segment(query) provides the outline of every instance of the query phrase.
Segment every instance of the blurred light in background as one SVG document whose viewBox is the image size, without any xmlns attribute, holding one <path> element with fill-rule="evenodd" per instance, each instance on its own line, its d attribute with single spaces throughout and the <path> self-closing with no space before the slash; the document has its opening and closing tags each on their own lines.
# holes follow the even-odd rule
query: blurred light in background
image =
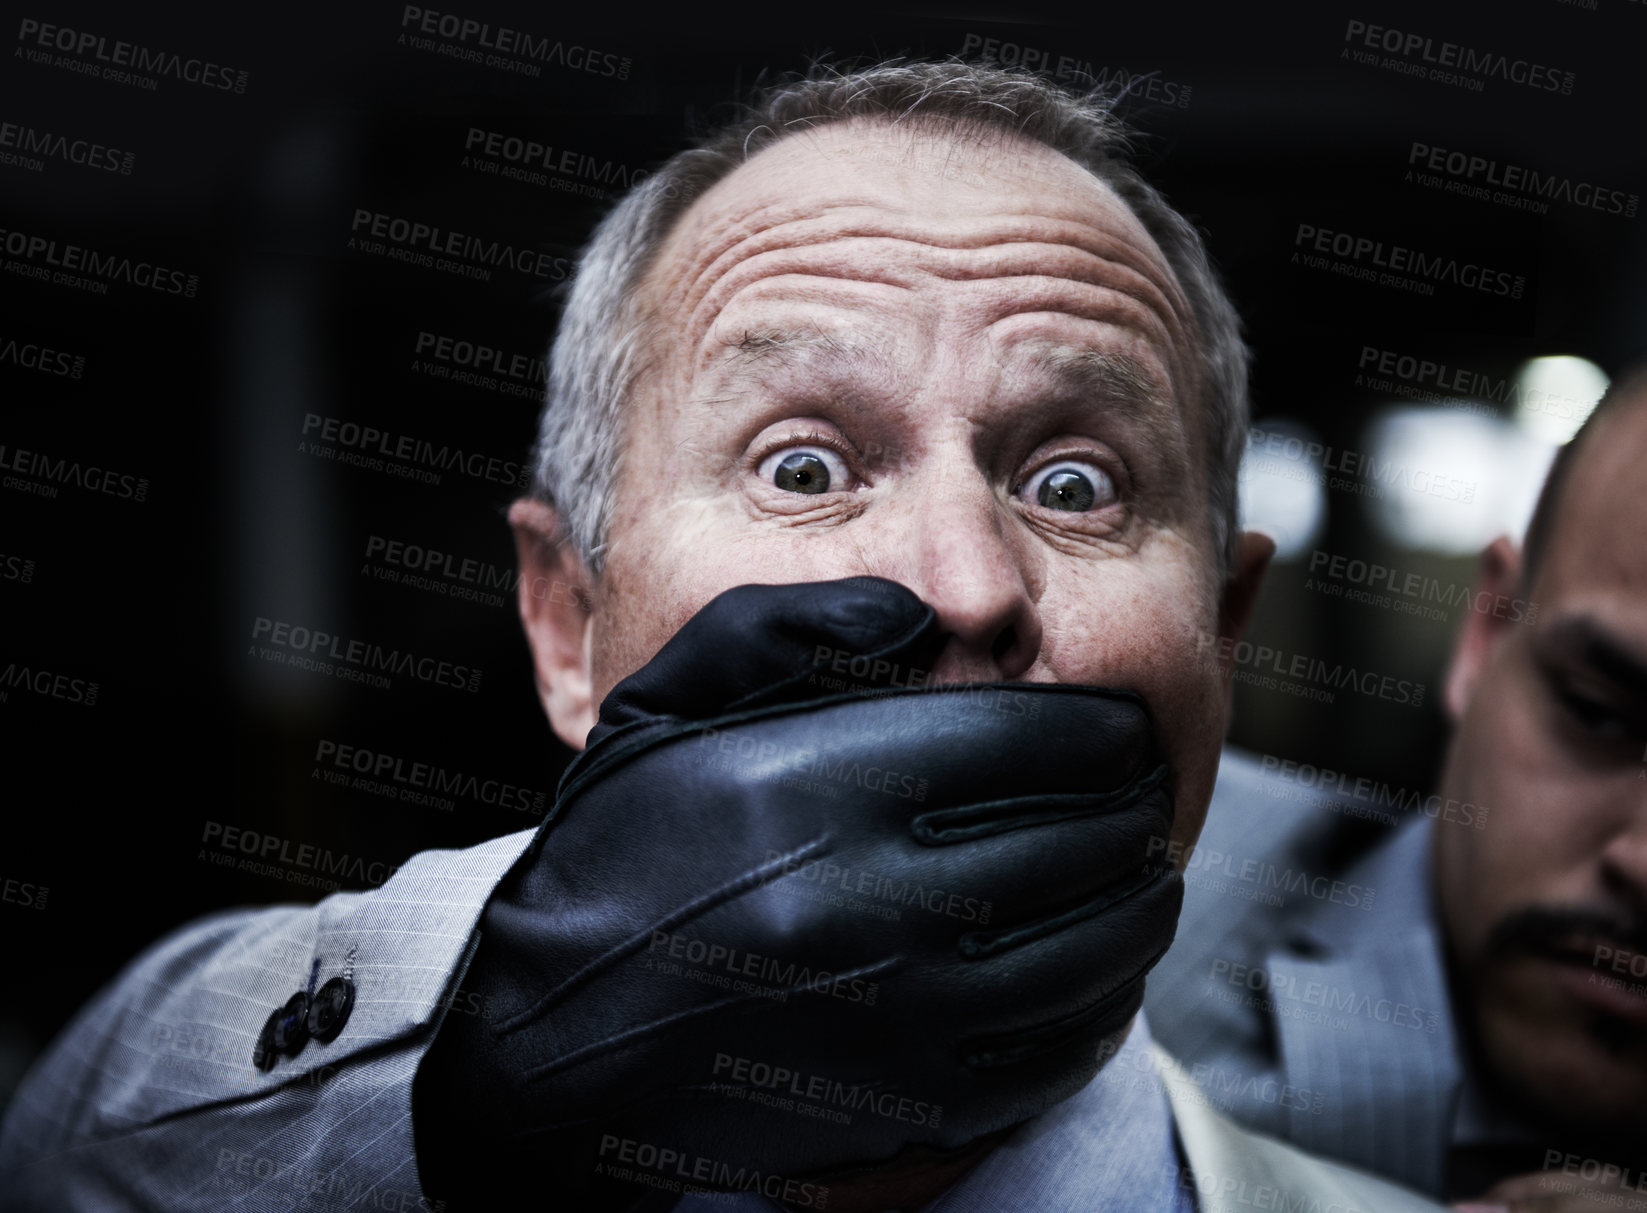
<svg viewBox="0 0 1647 1213">
<path fill-rule="evenodd" d="M 1522 366 L 1513 383 L 1511 418 L 1444 407 L 1390 407 L 1376 414 L 1362 440 L 1368 461 L 1362 479 L 1378 491 L 1365 499 L 1376 529 L 1390 542 L 1407 548 L 1454 556 L 1472 555 L 1501 533 L 1521 539 L 1555 451 L 1575 433 L 1605 390 L 1609 379 L 1595 364 L 1572 356 L 1537 357 Z"/>
<path fill-rule="evenodd" d="M 1558 447 L 1570 440 L 1593 410 L 1608 386 L 1609 379 L 1597 365 L 1583 358 L 1571 356 L 1549 356 L 1531 359 L 1521 367 L 1516 378 L 1514 419 L 1528 434 Z"/>
<path fill-rule="evenodd" d="M 1239 473 L 1240 527 L 1264 532 L 1276 540 L 1275 562 L 1295 561 L 1314 548 L 1325 529 L 1327 511 L 1323 474 L 1318 456 L 1307 451 L 1312 443 L 1320 451 L 1320 438 L 1310 427 L 1289 419 L 1267 420 L 1251 429 Z"/>
</svg>

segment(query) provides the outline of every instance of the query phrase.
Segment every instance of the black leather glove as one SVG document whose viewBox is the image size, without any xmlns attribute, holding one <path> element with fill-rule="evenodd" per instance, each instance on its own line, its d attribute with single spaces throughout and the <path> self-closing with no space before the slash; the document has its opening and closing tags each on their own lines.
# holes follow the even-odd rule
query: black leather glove
<svg viewBox="0 0 1647 1213">
<path fill-rule="evenodd" d="M 750 1189 L 818 1208 L 821 1176 L 887 1162 L 911 1144 L 949 1150 L 1026 1119 L 1080 1089 L 1097 1071 L 1101 1044 L 1137 1011 L 1147 972 L 1172 941 L 1183 889 L 1175 871 L 1149 864 L 1150 844 L 1173 825 L 1167 775 L 1144 704 L 1134 693 L 1049 683 L 921 685 L 942 641 L 932 610 L 894 582 L 858 578 L 838 582 L 737 588 L 716 598 L 604 702 L 589 746 L 565 772 L 550 818 L 484 911 L 480 949 L 463 986 L 481 1016 L 448 1016 L 418 1078 L 418 1143 L 428 1193 L 437 1199 L 490 1180 L 493 1201 L 531 1191 L 574 1207 L 633 1207 L 647 1197 L 697 1188 Z"/>
</svg>

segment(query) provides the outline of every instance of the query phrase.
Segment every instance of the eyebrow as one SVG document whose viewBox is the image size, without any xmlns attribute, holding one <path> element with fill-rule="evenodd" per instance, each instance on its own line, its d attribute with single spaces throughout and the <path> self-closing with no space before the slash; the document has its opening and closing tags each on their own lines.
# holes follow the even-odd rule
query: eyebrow
<svg viewBox="0 0 1647 1213">
<path fill-rule="evenodd" d="M 863 338 L 822 329 L 784 330 L 768 328 L 745 330 L 740 341 L 722 343 L 718 350 L 709 352 L 701 369 L 720 374 L 729 380 L 736 381 L 757 376 L 768 368 L 777 368 L 822 357 L 885 376 L 892 375 L 893 366 L 881 349 Z"/>
<path fill-rule="evenodd" d="M 1577 658 L 1622 689 L 1638 698 L 1647 699 L 1647 662 L 1623 645 L 1592 616 L 1580 616 L 1559 622 L 1550 629 L 1543 647 L 1549 656 Z"/>
<path fill-rule="evenodd" d="M 1136 428 L 1143 441 L 1142 451 L 1151 454 L 1157 467 L 1182 460 L 1181 481 L 1193 475 L 1190 462 L 1195 459 L 1190 418 L 1193 405 L 1181 410 L 1174 405 L 1174 396 L 1145 364 L 1130 355 L 1079 344 L 1036 342 L 1029 347 L 1028 368 L 1049 374 L 1062 392 L 1101 406 L 1102 411 L 1120 417 L 1127 424 Z M 1133 464 L 1135 472 L 1141 473 L 1148 463 Z"/>
<path fill-rule="evenodd" d="M 1141 363 L 1128 355 L 1085 347 L 1059 344 L 1047 348 L 1036 364 L 1050 371 L 1056 378 L 1088 395 L 1101 397 L 1109 401 L 1141 404 L 1153 410 L 1171 412 L 1171 399 L 1158 383 L 1155 376 Z"/>
</svg>

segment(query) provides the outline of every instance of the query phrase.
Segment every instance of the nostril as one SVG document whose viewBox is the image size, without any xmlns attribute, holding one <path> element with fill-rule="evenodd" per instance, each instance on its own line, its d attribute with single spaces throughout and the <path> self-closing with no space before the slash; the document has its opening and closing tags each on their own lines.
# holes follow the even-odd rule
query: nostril
<svg viewBox="0 0 1647 1213">
<path fill-rule="evenodd" d="M 993 659 L 1000 664 L 1018 642 L 1018 635 L 1014 627 L 1009 625 L 1001 630 L 992 647 L 991 652 Z"/>
</svg>

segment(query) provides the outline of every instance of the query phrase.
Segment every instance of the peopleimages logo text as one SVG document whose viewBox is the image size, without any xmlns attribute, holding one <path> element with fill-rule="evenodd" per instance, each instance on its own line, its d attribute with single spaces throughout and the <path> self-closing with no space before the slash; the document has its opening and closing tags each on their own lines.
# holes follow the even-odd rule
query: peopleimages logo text
<svg viewBox="0 0 1647 1213">
<path fill-rule="evenodd" d="M 130 175 L 135 159 L 134 153 L 107 146 L 91 140 L 49 131 L 41 131 L 27 125 L 7 121 L 0 123 L 0 149 L 13 149 L 17 156 L 25 159 L 34 158 L 36 163 L 50 159 L 96 170 Z M 0 164 L 10 159 L 0 152 Z"/>
<path fill-rule="evenodd" d="M 207 820 L 200 841 L 220 852 L 238 853 L 251 857 L 258 869 L 250 868 L 244 860 L 239 867 L 266 875 L 280 874 L 271 870 L 276 863 L 377 886 L 388 880 L 400 866 L 346 853 L 338 854 L 327 848 L 308 843 L 294 844 L 294 840 L 254 830 Z"/>
<path fill-rule="evenodd" d="M 1295 232 L 1294 247 L 1412 276 L 1426 281 L 1445 283 L 1498 296 L 1521 299 L 1525 284 L 1524 276 L 1439 254 L 1433 254 L 1372 238 L 1300 222 Z"/>
<path fill-rule="evenodd" d="M 87 491 L 142 502 L 148 498 L 149 480 L 132 474 L 119 473 L 96 465 L 83 465 L 77 460 L 50 457 L 42 453 L 10 448 L 0 443 L 0 472 L 16 472 L 33 477 L 47 485 L 63 484 L 81 488 Z"/>
<path fill-rule="evenodd" d="M 551 64 L 570 70 L 627 81 L 633 66 L 630 58 L 545 36 L 535 36 L 528 32 L 422 7 L 408 5 L 403 8 L 401 28 L 466 44 L 472 42 L 478 48 L 541 63 Z"/>
<path fill-rule="evenodd" d="M 516 462 L 444 444 L 439 445 L 407 434 L 397 434 L 350 421 L 309 413 L 304 416 L 302 431 L 307 440 L 319 439 L 358 454 L 386 458 L 463 474 L 492 482 L 524 488 L 530 484 L 531 470 Z M 304 452 L 307 442 L 300 443 L 299 454 Z"/>
<path fill-rule="evenodd" d="M 1096 63 L 1066 54 L 1054 54 L 1048 50 L 969 32 L 965 36 L 960 53 L 963 57 L 974 56 L 990 62 L 1027 71 L 1050 73 L 1061 81 L 1077 81 L 1121 96 L 1144 99 L 1152 103 L 1181 108 L 1189 107 L 1193 91 L 1191 86 L 1180 81 L 1166 79 L 1160 71 L 1132 71 L 1124 66 Z"/>
<path fill-rule="evenodd" d="M 167 77 L 210 88 L 242 94 L 247 88 L 248 72 L 223 66 L 209 61 L 165 51 L 161 51 L 94 33 L 42 22 L 32 18 L 21 18 L 17 38 L 20 43 L 58 52 L 112 65 L 102 71 L 106 78 L 115 79 L 130 73 L 116 72 L 115 68 L 130 68 L 137 73 L 148 73 L 155 77 Z"/>
<path fill-rule="evenodd" d="M 1450 68 L 1467 77 L 1498 79 L 1539 90 L 1569 95 L 1574 91 L 1575 73 L 1527 60 L 1443 40 L 1439 42 L 1427 35 L 1408 32 L 1349 18 L 1343 40 L 1349 46 L 1372 52 L 1381 51 L 1408 61 L 1414 65 L 1433 64 L 1430 78 L 1441 80 L 1451 75 Z"/>
<path fill-rule="evenodd" d="M 1266 645 L 1256 645 L 1249 641 L 1203 633 L 1198 637 L 1197 656 L 1204 664 L 1221 666 L 1225 663 L 1286 678 L 1301 680 L 1337 690 L 1348 690 L 1404 705 L 1422 706 L 1426 685 L 1338 663 L 1332 663 L 1303 654 L 1290 654 Z"/>
<path fill-rule="evenodd" d="M 103 252 L 87 247 L 13 229 L 0 229 L 0 247 L 6 254 L 29 262 L 86 275 L 95 280 L 125 284 L 190 298 L 195 297 L 198 287 L 198 275 L 128 256 Z"/>
<path fill-rule="evenodd" d="M 447 771 L 444 767 L 322 737 L 318 742 L 313 761 L 341 772 L 353 772 L 379 782 L 391 781 L 412 788 L 450 797 L 459 797 L 492 806 L 537 814 L 543 811 L 547 794 L 492 778 L 484 779 L 472 773 Z"/>
<path fill-rule="evenodd" d="M 398 259 L 427 268 L 435 266 L 435 257 L 455 258 L 478 270 L 507 268 L 526 275 L 557 282 L 572 276 L 574 266 L 570 258 L 494 239 L 488 239 L 369 209 L 356 207 L 351 222 L 353 237 L 369 237 L 402 247 L 408 255 Z"/>
<path fill-rule="evenodd" d="M 1627 218 L 1637 215 L 1639 195 L 1490 158 L 1413 141 L 1409 151 L 1407 165 L 1454 178 L 1448 185 L 1449 191 L 1489 201 L 1497 200 L 1493 190 L 1513 191 L 1529 203 L 1552 200 Z"/>
<path fill-rule="evenodd" d="M 386 649 L 380 644 L 348 639 L 325 631 L 259 616 L 255 619 L 251 635 L 253 640 L 260 640 L 310 659 L 323 658 L 383 674 L 404 676 L 444 688 L 478 691 L 482 676 L 481 670 L 397 649 Z"/>
</svg>

